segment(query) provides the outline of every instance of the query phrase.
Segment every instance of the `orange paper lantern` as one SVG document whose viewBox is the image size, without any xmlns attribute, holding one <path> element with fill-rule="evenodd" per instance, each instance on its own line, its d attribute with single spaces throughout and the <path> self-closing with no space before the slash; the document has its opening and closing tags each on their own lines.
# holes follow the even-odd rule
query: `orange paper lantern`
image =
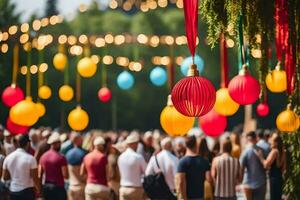
<svg viewBox="0 0 300 200">
<path fill-rule="evenodd" d="M 277 93 L 284 92 L 287 88 L 287 78 L 286 73 L 285 71 L 280 69 L 280 66 L 276 66 L 274 70 L 268 73 L 265 80 L 267 88 L 272 92 Z"/>
<path fill-rule="evenodd" d="M 294 131 L 298 130 L 299 126 L 299 118 L 297 114 L 290 109 L 290 104 L 287 109 L 279 114 L 276 119 L 276 124 L 278 129 L 283 132 L 294 132 Z"/>
<path fill-rule="evenodd" d="M 235 114 L 238 110 L 239 108 L 239 104 L 234 101 L 230 96 L 228 90 L 228 88 L 220 88 L 216 93 L 216 101 L 214 107 L 215 112 L 216 112 L 221 115 L 226 116 L 231 116 Z"/>
</svg>

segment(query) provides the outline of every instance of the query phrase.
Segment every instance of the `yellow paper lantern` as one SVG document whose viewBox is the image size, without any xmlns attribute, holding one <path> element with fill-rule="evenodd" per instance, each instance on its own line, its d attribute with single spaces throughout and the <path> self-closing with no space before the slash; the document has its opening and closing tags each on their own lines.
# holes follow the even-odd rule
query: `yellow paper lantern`
<svg viewBox="0 0 300 200">
<path fill-rule="evenodd" d="M 71 86 L 67 85 L 64 85 L 60 87 L 59 90 L 59 97 L 61 100 L 66 102 L 72 100 L 73 96 L 74 96 L 74 92 Z"/>
<path fill-rule="evenodd" d="M 239 107 L 239 104 L 234 101 L 230 96 L 228 90 L 228 88 L 220 88 L 216 93 L 216 101 L 214 106 L 214 110 L 219 114 L 225 116 L 230 116 L 234 114 L 238 111 Z"/>
<path fill-rule="evenodd" d="M 87 78 L 91 77 L 96 73 L 97 67 L 96 63 L 93 62 L 91 58 L 87 57 L 82 58 L 78 63 L 77 66 L 78 73 L 83 77 Z"/>
<path fill-rule="evenodd" d="M 46 112 L 46 108 L 45 107 L 42 103 L 38 102 L 36 104 L 36 109 L 39 117 L 40 117 L 44 116 Z"/>
<path fill-rule="evenodd" d="M 178 112 L 174 106 L 173 105 L 171 99 L 171 95 L 169 95 L 168 99 L 168 103 L 167 105 L 162 111 L 160 115 L 160 123 L 162 127 L 167 134 L 171 136 L 182 136 L 186 135 L 189 130 L 193 127 L 195 119 L 194 117 L 189 117 L 185 116 Z"/>
<path fill-rule="evenodd" d="M 36 104 L 33 102 L 31 97 L 26 97 L 25 100 L 23 100 L 19 102 L 10 109 L 9 116 L 13 123 L 23 126 L 31 126 L 35 124 L 38 121 L 39 117 L 37 110 Z"/>
<path fill-rule="evenodd" d="M 283 132 L 293 132 L 297 130 L 298 130 L 299 126 L 299 118 L 297 114 L 290 109 L 290 106 L 288 106 L 288 108 L 284 111 L 283 111 L 277 116 L 276 120 L 276 124 L 278 129 Z"/>
<path fill-rule="evenodd" d="M 48 99 L 50 98 L 52 94 L 51 89 L 49 86 L 44 85 L 42 86 L 38 89 L 38 96 L 42 99 Z"/>
<path fill-rule="evenodd" d="M 272 92 L 277 93 L 284 92 L 287 88 L 287 78 L 286 73 L 284 70 L 280 70 L 280 67 L 278 66 L 276 66 L 274 70 L 268 73 L 265 80 L 267 88 Z"/>
<path fill-rule="evenodd" d="M 62 71 L 64 70 L 67 64 L 67 56 L 65 54 L 61 53 L 57 53 L 54 57 L 53 60 L 53 64 L 56 69 Z"/>
<path fill-rule="evenodd" d="M 76 107 L 76 108 L 69 113 L 68 118 L 68 123 L 71 128 L 76 131 L 81 131 L 85 129 L 88 125 L 89 121 L 89 117 L 86 111 L 84 110 L 79 106 Z"/>
</svg>

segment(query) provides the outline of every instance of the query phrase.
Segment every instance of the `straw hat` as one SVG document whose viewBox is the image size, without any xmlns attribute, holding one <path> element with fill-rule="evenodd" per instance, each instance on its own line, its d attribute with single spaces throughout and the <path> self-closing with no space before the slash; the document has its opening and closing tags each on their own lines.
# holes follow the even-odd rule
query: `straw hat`
<svg viewBox="0 0 300 200">
<path fill-rule="evenodd" d="M 60 134 L 57 132 L 53 132 L 50 136 L 47 141 L 47 143 L 51 145 L 52 144 L 58 142 L 60 142 Z"/>
<path fill-rule="evenodd" d="M 139 139 L 139 135 L 135 134 L 130 134 L 126 139 L 126 141 L 125 139 L 126 144 L 130 144 L 139 142 L 140 138 Z"/>
</svg>

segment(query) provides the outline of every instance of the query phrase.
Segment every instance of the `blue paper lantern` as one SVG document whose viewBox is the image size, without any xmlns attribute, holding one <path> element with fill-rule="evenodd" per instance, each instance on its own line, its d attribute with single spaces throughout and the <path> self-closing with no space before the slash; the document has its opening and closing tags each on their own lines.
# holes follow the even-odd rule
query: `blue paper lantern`
<svg viewBox="0 0 300 200">
<path fill-rule="evenodd" d="M 117 83 L 120 88 L 124 90 L 127 90 L 131 88 L 134 84 L 134 78 L 132 74 L 127 71 L 124 71 L 118 75 L 117 79 Z"/>
<path fill-rule="evenodd" d="M 180 68 L 181 71 L 184 76 L 187 76 L 188 71 L 189 67 L 193 64 L 192 56 L 188 56 L 190 57 L 186 57 L 183 61 Z M 195 59 L 195 63 L 197 66 L 197 70 L 198 68 L 199 73 L 202 73 L 204 69 L 204 62 L 202 58 L 198 55 L 196 55 L 194 59 Z"/>
<path fill-rule="evenodd" d="M 156 86 L 160 86 L 164 85 L 167 80 L 167 74 L 165 70 L 161 67 L 156 67 L 151 71 L 150 75 L 150 79 L 152 83 Z"/>
</svg>

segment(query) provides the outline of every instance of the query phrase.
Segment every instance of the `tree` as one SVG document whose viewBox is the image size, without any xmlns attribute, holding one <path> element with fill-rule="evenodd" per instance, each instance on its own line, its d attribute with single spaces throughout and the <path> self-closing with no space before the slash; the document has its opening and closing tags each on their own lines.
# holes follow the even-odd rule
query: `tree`
<svg viewBox="0 0 300 200">
<path fill-rule="evenodd" d="M 19 14 L 15 13 L 15 4 L 11 3 L 11 1 L 9 0 L 0 0 L 0 29 L 5 29 L 9 26 L 15 24 L 17 24 L 19 21 Z"/>
<path fill-rule="evenodd" d="M 59 14 L 58 13 L 56 5 L 57 5 L 57 0 L 47 0 L 46 9 L 46 13 L 45 13 L 47 17 L 55 15 Z"/>
</svg>

